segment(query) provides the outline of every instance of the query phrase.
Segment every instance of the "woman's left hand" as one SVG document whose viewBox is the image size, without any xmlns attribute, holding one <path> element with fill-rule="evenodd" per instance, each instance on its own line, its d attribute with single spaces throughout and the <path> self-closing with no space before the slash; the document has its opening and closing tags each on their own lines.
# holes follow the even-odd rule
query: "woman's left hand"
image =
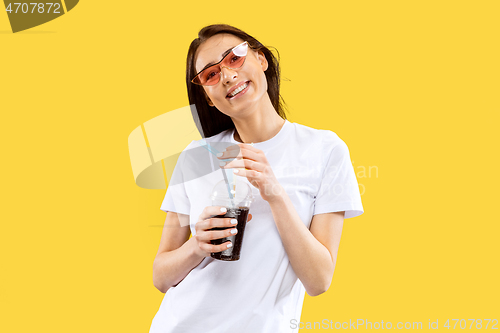
<svg viewBox="0 0 500 333">
<path fill-rule="evenodd" d="M 222 156 L 216 156 L 220 159 L 228 159 L 233 158 L 235 159 L 224 165 L 225 162 L 221 162 L 221 168 L 228 169 L 234 168 L 234 174 L 238 176 L 246 177 L 250 183 L 258 189 L 263 199 L 270 202 L 282 196 L 284 192 L 283 188 L 276 178 L 268 161 L 263 151 L 256 148 L 248 144 L 239 144 L 230 146 L 223 152 Z M 237 168 L 246 168 L 244 169 L 235 169 Z"/>
</svg>

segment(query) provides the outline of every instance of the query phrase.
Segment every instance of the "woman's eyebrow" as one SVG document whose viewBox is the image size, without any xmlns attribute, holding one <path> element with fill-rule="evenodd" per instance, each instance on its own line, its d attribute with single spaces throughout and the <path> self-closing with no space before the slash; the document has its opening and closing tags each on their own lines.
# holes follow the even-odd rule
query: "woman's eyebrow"
<svg viewBox="0 0 500 333">
<path fill-rule="evenodd" d="M 227 50 L 221 55 L 221 59 L 225 59 L 223 58 L 225 57 L 232 51 L 234 47 L 231 48 Z M 200 72 L 201 72 L 211 66 L 219 62 L 211 62 L 207 64 Z"/>
</svg>

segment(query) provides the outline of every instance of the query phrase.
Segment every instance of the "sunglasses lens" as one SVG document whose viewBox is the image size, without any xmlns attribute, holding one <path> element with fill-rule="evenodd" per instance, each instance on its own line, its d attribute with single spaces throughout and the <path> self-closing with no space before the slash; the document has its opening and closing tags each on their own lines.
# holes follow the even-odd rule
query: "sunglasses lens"
<svg viewBox="0 0 500 333">
<path fill-rule="evenodd" d="M 193 82 L 203 85 L 215 85 L 219 80 L 220 76 L 219 74 L 220 70 L 220 66 L 219 65 L 215 65 L 206 69 L 200 73 L 194 78 Z"/>
<path fill-rule="evenodd" d="M 200 79 L 201 83 L 205 86 L 211 86 L 219 82 L 220 75 L 219 74 L 220 70 L 220 66 L 219 65 L 215 65 L 211 67 L 209 67 L 202 72 L 198 76 Z"/>
<path fill-rule="evenodd" d="M 233 68 L 233 69 L 241 67 L 243 64 L 244 63 L 246 54 L 242 56 L 239 56 L 237 55 L 233 52 L 232 52 L 223 60 L 222 64 L 224 67 Z"/>
</svg>

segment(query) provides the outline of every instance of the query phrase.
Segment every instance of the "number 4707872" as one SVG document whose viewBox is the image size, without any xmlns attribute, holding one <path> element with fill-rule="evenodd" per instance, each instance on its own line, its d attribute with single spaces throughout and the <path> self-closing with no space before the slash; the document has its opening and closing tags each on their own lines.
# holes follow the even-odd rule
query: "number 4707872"
<svg viewBox="0 0 500 333">
<path fill-rule="evenodd" d="M 498 329 L 498 327 L 494 327 L 498 324 L 498 319 L 468 319 L 466 320 L 471 321 L 469 328 L 470 329 L 472 329 L 475 321 L 475 328 L 478 329 L 487 329 L 491 321 L 492 324 L 491 329 Z M 451 319 L 451 320 L 456 322 L 452 328 L 455 329 L 457 325 L 458 323 L 461 329 L 465 329 L 467 325 L 467 321 L 464 319 Z M 450 323 L 450 319 L 449 318 L 443 326 L 449 329 L 451 328 Z"/>
<path fill-rule="evenodd" d="M 39 14 L 46 13 L 50 13 L 51 9 L 53 9 L 52 13 L 56 13 L 60 14 L 60 3 L 28 3 L 14 3 L 13 5 L 16 6 L 15 11 L 14 10 L 11 2 L 6 9 L 7 12 L 12 13 L 12 12 L 17 13 L 41 13 Z M 30 6 L 32 7 L 30 12 Z M 47 5 L 47 8 L 44 6 Z"/>
</svg>

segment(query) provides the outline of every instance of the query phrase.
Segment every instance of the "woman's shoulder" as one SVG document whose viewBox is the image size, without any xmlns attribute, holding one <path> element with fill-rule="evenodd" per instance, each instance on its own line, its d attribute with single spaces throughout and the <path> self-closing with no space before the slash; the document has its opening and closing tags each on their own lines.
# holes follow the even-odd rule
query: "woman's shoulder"
<svg viewBox="0 0 500 333">
<path fill-rule="evenodd" d="M 346 144 L 334 131 L 326 129 L 318 129 L 295 123 L 296 141 L 302 151 L 306 151 L 313 156 L 316 156 L 322 160 L 324 166 L 331 156 L 349 156 L 349 150 Z"/>
<path fill-rule="evenodd" d="M 306 140 L 309 142 L 313 141 L 318 142 L 324 145 L 334 145 L 344 143 L 337 134 L 331 130 L 323 129 L 318 129 L 297 123 L 293 123 L 295 128 L 295 132 L 299 140 Z"/>
</svg>

